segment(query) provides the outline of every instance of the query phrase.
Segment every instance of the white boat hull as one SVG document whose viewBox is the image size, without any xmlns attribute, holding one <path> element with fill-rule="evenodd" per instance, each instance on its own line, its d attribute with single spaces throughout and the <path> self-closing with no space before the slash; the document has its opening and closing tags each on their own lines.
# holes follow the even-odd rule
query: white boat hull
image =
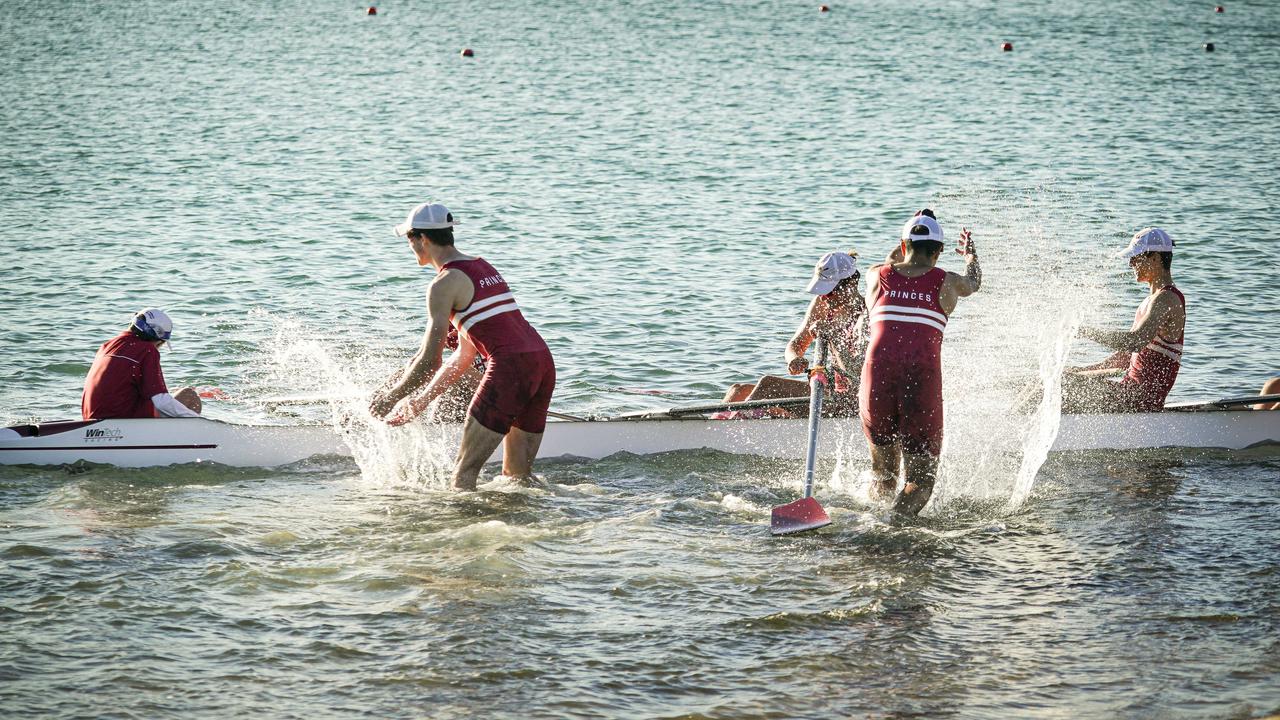
<svg viewBox="0 0 1280 720">
<path fill-rule="evenodd" d="M 125 419 L 88 422 L 47 423 L 38 426 L 53 431 L 30 437 L 0 437 L 0 464 L 56 465 L 83 461 L 127 467 L 141 467 L 202 462 L 211 462 L 234 466 L 274 467 L 325 454 L 351 455 L 349 447 L 332 428 L 325 426 L 258 426 L 233 424 L 204 418 L 173 418 L 169 419 Z"/>
<path fill-rule="evenodd" d="M 134 419 L 42 424 L 34 434 L 19 438 L 0 429 L 0 464 L 56 465 L 83 461 L 133 467 L 209 462 L 235 466 L 277 467 L 318 455 L 352 455 L 345 439 L 332 427 L 313 425 L 277 426 L 239 425 L 201 418 L 197 419 Z M 597 459 L 621 452 L 640 454 L 709 448 L 728 453 L 792 459 L 803 459 L 807 438 L 807 421 L 797 419 L 713 420 L 695 418 L 570 421 L 550 421 L 539 454 L 539 458 L 578 457 Z M 1205 412 L 1172 412 L 1141 414 L 1063 416 L 1050 451 L 1118 450 L 1152 448 L 1222 448 L 1235 450 L 1280 443 L 1280 412 L 1224 410 Z M 1017 451 L 1026 433 L 1001 432 L 997 424 L 971 423 L 947 429 L 947 450 Z M 827 420 L 820 425 L 819 456 L 866 457 L 866 445 L 856 420 Z M 441 443 L 456 445 L 460 431 L 452 427 L 443 434 L 433 431 Z M 418 427 L 389 430 L 390 434 L 422 432 Z"/>
</svg>

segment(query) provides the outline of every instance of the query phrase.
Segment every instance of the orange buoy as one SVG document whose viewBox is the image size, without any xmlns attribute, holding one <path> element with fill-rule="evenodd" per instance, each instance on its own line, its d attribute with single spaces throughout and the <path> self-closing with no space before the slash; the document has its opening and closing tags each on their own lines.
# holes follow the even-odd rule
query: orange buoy
<svg viewBox="0 0 1280 720">
<path fill-rule="evenodd" d="M 1010 42 L 1004 42 L 1001 46 L 1001 50 L 1005 52 L 1009 52 L 1013 50 L 1013 44 Z"/>
<path fill-rule="evenodd" d="M 461 57 L 473 57 L 475 52 L 470 48 L 463 48 L 460 52 Z"/>
<path fill-rule="evenodd" d="M 367 7 L 366 14 L 372 16 L 377 15 L 377 8 L 373 6 Z"/>
</svg>

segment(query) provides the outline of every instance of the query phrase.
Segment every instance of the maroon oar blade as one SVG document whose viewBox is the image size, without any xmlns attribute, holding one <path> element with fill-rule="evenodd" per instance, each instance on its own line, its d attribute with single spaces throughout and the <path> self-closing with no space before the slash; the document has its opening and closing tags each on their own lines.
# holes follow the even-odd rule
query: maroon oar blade
<svg viewBox="0 0 1280 720">
<path fill-rule="evenodd" d="M 831 521 L 826 512 L 814 497 L 807 497 L 788 504 L 773 508 L 771 516 L 771 534 L 776 535 L 790 534 L 822 527 L 828 525 Z"/>
</svg>

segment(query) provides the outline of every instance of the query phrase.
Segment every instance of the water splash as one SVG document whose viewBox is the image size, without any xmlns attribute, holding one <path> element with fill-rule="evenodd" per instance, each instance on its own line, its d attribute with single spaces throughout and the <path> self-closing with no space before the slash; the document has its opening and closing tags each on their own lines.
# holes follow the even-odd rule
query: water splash
<svg viewBox="0 0 1280 720">
<path fill-rule="evenodd" d="M 950 236 L 957 236 L 962 226 L 972 228 L 982 261 L 984 281 L 980 292 L 960 302 L 949 323 L 943 353 L 946 438 L 932 508 L 960 499 L 997 500 L 1012 509 L 1025 502 L 1058 431 L 1061 398 L 1060 379 L 1079 321 L 1097 310 L 1107 298 L 1099 251 L 1081 251 L 1099 244 L 1089 239 L 1104 232 L 1110 219 L 1079 209 L 1087 204 L 1085 193 L 1055 185 L 1042 185 L 1015 192 L 971 186 L 942 194 L 931 202 Z M 870 476 L 864 449 L 841 455 L 829 485 L 861 500 L 869 496 Z M 947 270 L 962 271 L 957 256 L 947 254 L 938 264 Z M 1028 413 L 1027 405 L 1043 389 L 1040 402 Z M 855 420 L 854 440 L 862 440 Z"/>
<path fill-rule="evenodd" d="M 343 346 L 291 319 L 276 319 L 275 338 L 264 368 L 260 372 L 259 383 L 269 388 L 287 388 L 316 399 L 326 416 L 311 419 L 327 422 L 339 432 L 351 449 L 364 481 L 370 485 L 439 489 L 447 487 L 453 464 L 453 450 L 457 445 L 456 430 L 441 425 L 421 422 L 401 427 L 391 427 L 369 416 L 367 404 L 372 388 L 389 374 L 389 369 L 364 354 L 345 355 L 335 349 Z"/>
</svg>

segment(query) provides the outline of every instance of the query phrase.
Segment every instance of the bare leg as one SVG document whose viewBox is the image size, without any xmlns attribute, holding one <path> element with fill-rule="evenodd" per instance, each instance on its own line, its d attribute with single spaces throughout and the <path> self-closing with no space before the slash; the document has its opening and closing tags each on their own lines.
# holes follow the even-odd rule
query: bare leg
<svg viewBox="0 0 1280 720">
<path fill-rule="evenodd" d="M 730 386 L 723 398 L 721 402 L 739 402 L 747 399 L 755 388 L 755 384 L 745 383 L 737 383 Z"/>
<path fill-rule="evenodd" d="M 906 482 L 894 505 L 896 511 L 916 516 L 927 503 L 930 498 L 935 483 L 938 465 L 938 458 L 929 454 L 915 454 L 903 453 L 903 461 L 906 478 Z"/>
<path fill-rule="evenodd" d="M 532 433 L 513 427 L 505 437 L 504 443 L 503 474 L 519 481 L 526 482 L 534 480 L 532 469 L 543 435 L 542 433 Z"/>
<path fill-rule="evenodd" d="M 479 473 L 484 464 L 503 440 L 504 436 L 485 427 L 469 414 L 465 421 L 453 479 L 453 489 L 474 492 Z"/>
<path fill-rule="evenodd" d="M 189 409 L 198 414 L 202 412 L 202 400 L 196 390 L 191 387 L 185 387 L 173 394 L 174 399 Z"/>
<path fill-rule="evenodd" d="M 1280 377 L 1276 377 L 1268 380 L 1263 386 L 1259 394 L 1264 395 L 1280 393 Z M 1280 402 L 1275 402 L 1271 403 L 1265 403 L 1254 405 L 1253 408 L 1260 410 L 1275 410 L 1280 409 Z"/>
<path fill-rule="evenodd" d="M 808 382 L 794 379 L 768 375 L 761 378 L 760 382 L 755 386 L 747 399 L 778 399 L 783 398 L 806 397 L 809 393 Z"/>
<path fill-rule="evenodd" d="M 898 444 L 882 445 L 869 444 L 869 449 L 874 477 L 871 492 L 872 497 L 878 500 L 886 500 L 893 497 L 897 487 L 898 473 L 902 463 L 902 456 Z"/>
</svg>

